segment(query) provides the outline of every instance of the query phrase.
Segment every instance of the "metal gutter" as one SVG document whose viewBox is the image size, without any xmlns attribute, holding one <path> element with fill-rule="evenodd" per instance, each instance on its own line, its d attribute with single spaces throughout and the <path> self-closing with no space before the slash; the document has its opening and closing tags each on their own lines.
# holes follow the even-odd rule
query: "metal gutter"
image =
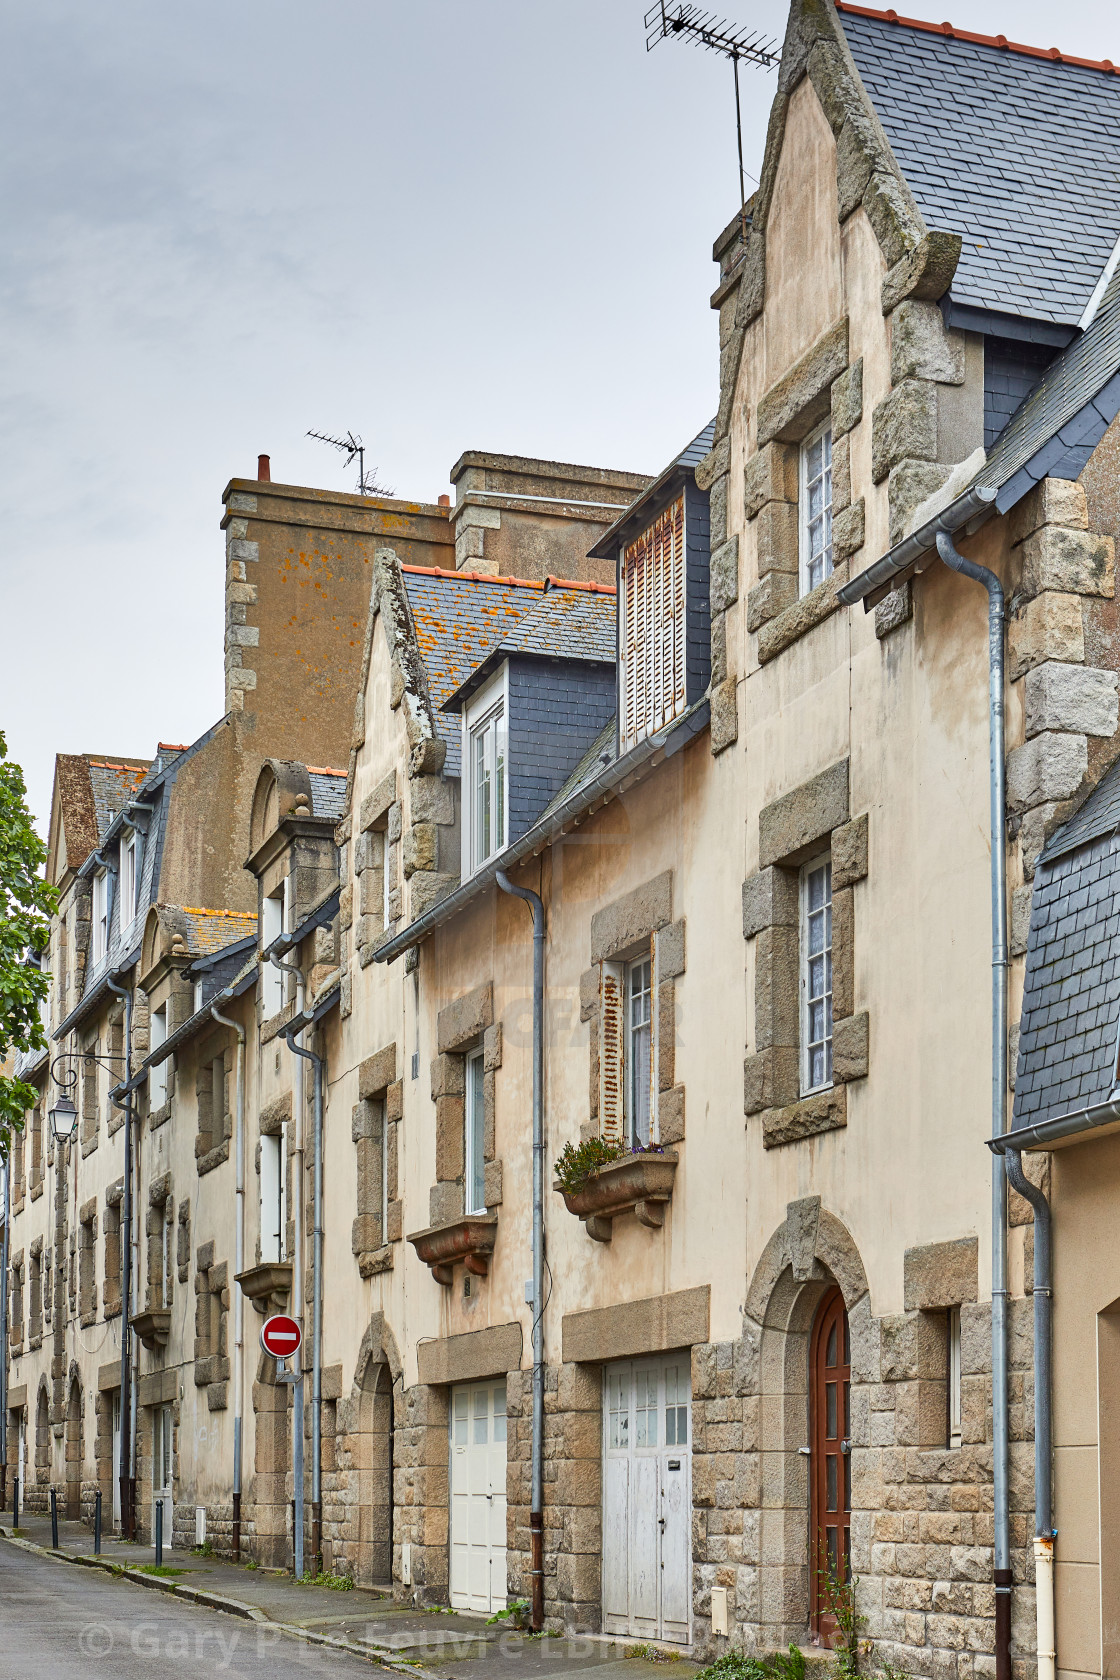
<svg viewBox="0 0 1120 1680">
<path fill-rule="evenodd" d="M 112 962 L 106 957 L 106 970 L 94 986 L 59 1025 L 51 1035 L 53 1041 L 58 1042 L 90 1013 L 98 1003 L 102 1002 L 110 989 L 108 983 L 110 975 L 122 973 L 132 967 L 139 959 L 142 949 L 142 941 L 133 949 L 122 954 L 120 958 Z"/>
<path fill-rule="evenodd" d="M 1106 1101 L 1030 1126 L 1014 1129 L 1010 1132 L 988 1139 L 988 1148 L 998 1155 L 1010 1151 L 1046 1151 L 1066 1141 L 1075 1141 L 1120 1124 L 1120 1094 Z"/>
<path fill-rule="evenodd" d="M 281 934 L 261 953 L 264 960 L 270 960 L 273 954 L 283 956 L 298 944 L 311 932 L 334 919 L 339 909 L 341 884 L 337 884 L 306 916 L 304 920 L 288 933 Z"/>
<path fill-rule="evenodd" d="M 153 1052 L 143 1061 L 127 1083 L 112 1088 L 110 1095 L 114 1099 L 136 1088 L 143 1082 L 151 1068 L 161 1063 L 196 1031 L 198 1027 L 210 1019 L 212 1007 L 221 1005 L 243 994 L 256 984 L 257 970 L 255 966 L 220 992 L 211 997 Z"/>
<path fill-rule="evenodd" d="M 838 590 L 838 600 L 847 607 L 862 601 L 869 612 L 875 603 L 870 597 L 889 590 L 904 572 L 924 569 L 917 564 L 928 554 L 931 562 L 936 558 L 936 541 L 939 532 L 956 532 L 976 516 L 990 514 L 998 494 L 998 489 L 982 485 L 974 485 Z"/>
<path fill-rule="evenodd" d="M 387 963 L 419 943 L 437 927 L 452 919 L 466 904 L 495 882 L 496 877 L 556 839 L 568 826 L 611 797 L 638 773 L 673 755 L 704 731 L 709 722 L 710 704 L 706 695 L 664 729 L 643 741 L 574 792 L 564 803 L 542 818 L 518 840 L 430 910 L 375 950 L 373 961 Z"/>
<path fill-rule="evenodd" d="M 280 1036 L 290 1039 L 291 1035 L 299 1033 L 315 1025 L 339 1003 L 341 992 L 341 979 L 331 984 L 329 989 L 312 1009 L 304 1009 L 283 1027 Z"/>
</svg>

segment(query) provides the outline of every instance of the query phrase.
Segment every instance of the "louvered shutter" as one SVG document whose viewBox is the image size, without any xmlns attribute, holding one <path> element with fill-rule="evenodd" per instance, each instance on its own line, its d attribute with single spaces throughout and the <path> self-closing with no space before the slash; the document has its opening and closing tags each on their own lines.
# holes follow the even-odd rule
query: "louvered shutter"
<svg viewBox="0 0 1120 1680">
<path fill-rule="evenodd" d="M 622 630 L 622 742 L 624 750 L 664 726 L 684 710 L 686 699 L 685 642 L 686 609 L 685 588 L 685 499 L 683 493 L 624 552 L 621 570 L 622 596 L 620 611 Z"/>
<path fill-rule="evenodd" d="M 625 972 L 622 963 L 603 961 L 600 966 L 600 1088 L 599 1115 L 600 1133 L 604 1140 L 615 1142 L 623 1140 L 625 1133 L 625 1053 Z"/>
</svg>

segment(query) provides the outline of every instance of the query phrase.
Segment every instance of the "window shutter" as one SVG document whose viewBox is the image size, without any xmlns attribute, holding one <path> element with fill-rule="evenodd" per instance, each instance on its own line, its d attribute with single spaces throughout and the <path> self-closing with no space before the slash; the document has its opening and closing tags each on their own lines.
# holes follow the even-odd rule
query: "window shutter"
<svg viewBox="0 0 1120 1680">
<path fill-rule="evenodd" d="M 600 1134 L 605 1141 L 620 1142 L 625 1135 L 624 1092 L 624 1034 L 625 1030 L 624 969 L 622 964 L 604 960 L 600 966 L 600 1087 L 599 1116 Z"/>
<path fill-rule="evenodd" d="M 620 612 L 622 656 L 622 741 L 625 749 L 664 726 L 685 708 L 685 499 L 683 493 L 623 553 Z"/>
</svg>

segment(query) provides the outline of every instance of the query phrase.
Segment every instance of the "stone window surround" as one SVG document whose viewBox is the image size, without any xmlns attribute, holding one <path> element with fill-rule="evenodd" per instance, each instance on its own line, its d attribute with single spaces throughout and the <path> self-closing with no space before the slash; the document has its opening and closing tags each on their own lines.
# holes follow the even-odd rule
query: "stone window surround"
<svg viewBox="0 0 1120 1680">
<path fill-rule="evenodd" d="M 207 1387 L 207 1404 L 210 1411 L 224 1410 L 227 1406 L 230 1365 L 227 1340 L 230 1293 L 227 1263 L 215 1264 L 213 1240 L 198 1247 L 196 1255 L 195 1291 L 196 1299 L 194 1359 L 194 1380 L 196 1387 Z"/>
<path fill-rule="evenodd" d="M 9 1340 L 11 1352 L 17 1354 L 22 1351 L 24 1332 L 24 1252 L 21 1248 L 10 1259 L 10 1268 L 12 1279 L 10 1294 L 10 1309 Z"/>
<path fill-rule="evenodd" d="M 146 1305 L 148 1309 L 170 1309 L 173 1298 L 173 1284 L 176 1262 L 171 1253 L 166 1230 L 167 1221 L 175 1217 L 172 1175 L 168 1172 L 153 1179 L 149 1184 L 146 1229 L 147 1242 Z"/>
<path fill-rule="evenodd" d="M 277 1137 L 287 1141 L 281 1145 L 281 1165 L 284 1176 L 283 1188 L 286 1217 L 282 1244 L 283 1264 L 290 1260 L 294 1242 L 294 1225 L 291 1189 L 291 1170 L 294 1145 L 294 1134 L 291 1126 L 293 1094 L 291 1088 L 269 1102 L 259 1111 L 258 1122 L 259 1137 Z M 261 1166 L 261 1151 L 259 1141 L 254 1153 L 254 1167 L 258 1180 L 257 1204 L 260 1205 L 259 1182 Z M 255 1264 L 262 1264 L 259 1224 L 255 1252 Z M 188 1207 L 186 1248 L 189 1264 L 189 1204 L 183 1204 Z"/>
<path fill-rule="evenodd" d="M 102 1229 L 103 1237 L 103 1283 L 102 1287 L 103 1313 L 106 1319 L 120 1315 L 121 1308 L 122 1258 L 120 1235 L 121 1231 L 121 1205 L 123 1201 L 123 1176 L 105 1189 L 105 1210 Z"/>
<path fill-rule="evenodd" d="M 124 1031 L 124 1000 L 116 1000 L 108 1011 L 108 1044 L 107 1057 L 112 1071 L 108 1084 L 113 1085 L 124 1078 L 126 1070 Z M 107 1136 L 112 1136 L 123 1126 L 125 1118 L 124 1108 L 107 1099 L 107 1119 L 106 1130 Z"/>
<path fill-rule="evenodd" d="M 399 1165 L 399 1126 L 403 1113 L 403 1080 L 397 1078 L 397 1047 L 395 1041 L 362 1062 L 359 1071 L 359 1100 L 352 1112 L 352 1134 L 357 1160 L 357 1211 L 352 1230 L 352 1247 L 361 1277 L 369 1277 L 391 1269 L 394 1263 L 394 1245 L 403 1238 L 403 1203 L 400 1192 Z M 387 1170 L 388 1183 L 383 1187 L 381 1178 L 383 1160 Z M 382 1230 L 381 1207 L 386 1205 L 386 1226 Z M 383 1138 L 383 1128 L 388 1128 L 387 1138 Z"/>
<path fill-rule="evenodd" d="M 483 1079 L 485 1203 L 489 1212 L 501 1205 L 503 1198 L 503 1163 L 496 1153 L 496 1075 L 503 1062 L 502 1024 L 494 1022 L 493 981 L 486 981 L 442 1008 L 437 1015 L 437 1055 L 431 1065 L 431 1091 L 436 1109 L 436 1182 L 431 1189 L 429 1211 L 430 1227 L 437 1228 L 464 1218 L 465 1194 L 465 1118 L 466 1056 L 481 1047 L 484 1059 Z"/>
<path fill-rule="evenodd" d="M 676 1078 L 677 1013 L 676 1008 L 676 981 L 684 975 L 686 963 L 686 919 L 673 920 L 673 872 L 670 868 L 592 914 L 590 938 L 591 967 L 580 976 L 580 1020 L 589 1024 L 589 1106 L 587 1123 L 580 1127 L 581 1142 L 600 1133 L 600 1102 L 601 978 L 603 962 L 628 962 L 648 953 L 651 957 L 654 1006 L 651 1039 L 651 1139 L 664 1146 L 680 1144 L 685 1136 L 685 1088 Z"/>
<path fill-rule="evenodd" d="M 28 1347 L 33 1351 L 41 1345 L 43 1332 L 43 1248 L 44 1238 L 40 1236 L 32 1241 L 29 1250 L 29 1271 L 28 1280 L 29 1300 Z"/>
<path fill-rule="evenodd" d="M 744 1108 L 747 1116 L 762 1115 L 764 1147 L 771 1148 L 847 1125 L 847 1083 L 867 1076 L 869 1029 L 868 1013 L 854 1011 L 854 885 L 868 874 L 868 815 L 851 819 L 849 804 L 849 761 L 845 759 L 766 806 L 759 814 L 759 870 L 743 884 L 743 938 L 755 940 L 755 1050 L 744 1061 Z M 800 986 L 799 869 L 828 843 L 832 864 L 833 926 L 833 1075 L 831 1088 L 802 1098 L 800 1086 Z"/>
<path fill-rule="evenodd" d="M 961 1450 L 948 1444 L 949 1311 L 978 1301 L 978 1239 L 974 1236 L 909 1249 L 904 1252 L 904 1314 L 882 1319 L 881 1332 L 885 1351 L 892 1349 L 896 1343 L 905 1345 L 914 1390 L 908 1399 L 919 1449 L 941 1453 Z"/>
<path fill-rule="evenodd" d="M 230 1098 L 234 1056 L 228 1029 L 219 1029 L 201 1040 L 197 1050 L 195 1081 L 197 1120 L 197 1135 L 195 1141 L 196 1168 L 200 1177 L 228 1159 L 233 1126 Z M 220 1090 L 223 1108 L 221 1116 L 213 1113 L 213 1092 L 216 1082 L 212 1070 L 221 1061 Z"/>
<path fill-rule="evenodd" d="M 32 1112 L 30 1127 L 30 1160 L 28 1174 L 28 1186 L 31 1199 L 35 1200 L 43 1194 L 45 1183 L 44 1156 L 43 1144 L 45 1096 L 40 1096 Z"/>
<path fill-rule="evenodd" d="M 179 1203 L 178 1216 L 177 1252 L 176 1256 L 178 1281 L 184 1283 L 188 1281 L 190 1268 L 191 1242 L 191 1207 L 190 1198 L 186 1197 Z"/>
<path fill-rule="evenodd" d="M 99 1053 L 99 1036 L 95 1030 L 85 1038 L 80 1047 L 81 1060 L 79 1077 L 80 1091 L 80 1139 L 81 1155 L 84 1159 L 98 1147 L 100 1127 L 99 1065 L 95 1059 Z"/>
<path fill-rule="evenodd" d="M 96 1243 L 98 1232 L 97 1198 L 91 1197 L 78 1209 L 78 1283 L 80 1318 L 81 1325 L 85 1327 L 96 1322 L 98 1297 L 96 1267 Z"/>
<path fill-rule="evenodd" d="M 379 943 L 397 927 L 402 911 L 400 842 L 402 829 L 402 812 L 397 790 L 395 770 L 391 770 L 362 801 L 359 813 L 358 832 L 353 843 L 353 868 L 358 903 L 351 906 L 351 918 L 357 917 L 355 943 L 360 966 L 368 966 Z M 390 920 L 387 926 L 384 920 L 386 868 L 389 874 L 388 908 Z"/>
</svg>

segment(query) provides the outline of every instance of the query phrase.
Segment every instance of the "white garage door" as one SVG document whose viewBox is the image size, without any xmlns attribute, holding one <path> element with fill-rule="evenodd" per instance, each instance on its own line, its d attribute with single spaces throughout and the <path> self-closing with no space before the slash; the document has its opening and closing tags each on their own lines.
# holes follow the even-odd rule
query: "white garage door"
<svg viewBox="0 0 1120 1680">
<path fill-rule="evenodd" d="M 688 1644 L 690 1632 L 691 1562 L 690 1356 L 684 1353 L 655 1360 L 631 1361 L 607 1367 L 604 1397 L 604 1496 L 603 1623 L 604 1631 Z"/>
<path fill-rule="evenodd" d="M 450 1412 L 451 1568 L 450 1601 L 453 1607 L 491 1612 L 506 1605 L 506 1386 L 504 1380 L 453 1388 Z"/>
</svg>

